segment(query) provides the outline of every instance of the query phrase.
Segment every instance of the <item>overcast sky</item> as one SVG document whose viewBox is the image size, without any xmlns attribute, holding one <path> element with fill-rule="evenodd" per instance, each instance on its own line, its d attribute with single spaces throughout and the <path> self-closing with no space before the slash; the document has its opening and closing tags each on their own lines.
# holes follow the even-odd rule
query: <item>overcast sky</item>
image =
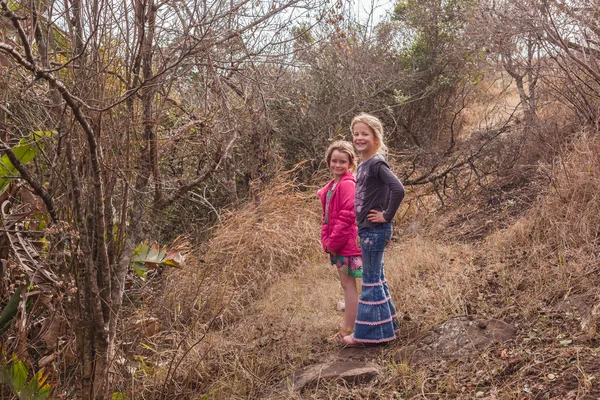
<svg viewBox="0 0 600 400">
<path fill-rule="evenodd" d="M 352 0 L 355 5 L 354 9 L 361 21 L 366 23 L 372 8 L 374 10 L 373 15 L 373 21 L 369 21 L 374 25 L 376 25 L 385 17 L 386 13 L 391 12 L 396 2 L 395 0 Z"/>
</svg>

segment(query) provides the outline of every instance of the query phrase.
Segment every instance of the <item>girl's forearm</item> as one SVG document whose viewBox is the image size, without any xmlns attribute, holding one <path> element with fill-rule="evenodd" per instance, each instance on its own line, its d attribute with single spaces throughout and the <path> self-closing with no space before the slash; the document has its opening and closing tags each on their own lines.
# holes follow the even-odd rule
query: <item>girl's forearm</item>
<svg viewBox="0 0 600 400">
<path fill-rule="evenodd" d="M 388 207 L 384 212 L 384 217 L 386 221 L 390 222 L 393 218 L 403 200 L 405 195 L 405 191 L 404 187 L 397 177 L 387 168 L 380 168 L 379 175 L 380 178 L 389 189 L 390 191 L 390 199 Z"/>
</svg>

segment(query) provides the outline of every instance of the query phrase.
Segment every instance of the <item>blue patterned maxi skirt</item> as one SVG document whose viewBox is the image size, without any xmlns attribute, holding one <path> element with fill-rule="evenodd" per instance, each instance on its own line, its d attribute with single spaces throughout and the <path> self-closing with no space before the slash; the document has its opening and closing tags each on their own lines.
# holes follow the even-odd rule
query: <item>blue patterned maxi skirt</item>
<svg viewBox="0 0 600 400">
<path fill-rule="evenodd" d="M 392 223 L 383 223 L 374 228 L 363 228 L 358 232 L 361 244 L 363 268 L 362 293 L 359 300 L 354 336 L 357 341 L 367 343 L 381 343 L 394 340 L 398 329 L 397 316 L 396 310 L 392 301 L 384 272 L 383 256 L 385 247 L 392 235 Z"/>
</svg>

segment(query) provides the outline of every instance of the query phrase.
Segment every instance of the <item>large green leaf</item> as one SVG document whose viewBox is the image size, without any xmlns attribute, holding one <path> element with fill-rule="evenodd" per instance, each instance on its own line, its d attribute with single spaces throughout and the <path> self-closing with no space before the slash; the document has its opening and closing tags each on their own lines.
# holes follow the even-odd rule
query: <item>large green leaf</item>
<svg viewBox="0 0 600 400">
<path fill-rule="evenodd" d="M 36 131 L 38 132 L 33 132 L 30 138 L 21 138 L 16 146 L 12 148 L 12 150 L 21 163 L 24 165 L 30 162 L 38 153 L 43 146 L 43 139 L 46 137 L 52 136 L 53 132 L 51 131 Z M 13 178 L 19 175 L 19 173 L 13 165 L 5 153 L 0 160 L 0 194 L 5 192 Z"/>
<path fill-rule="evenodd" d="M 173 249 L 169 250 L 165 247 L 162 248 L 155 244 L 151 246 L 146 242 L 144 242 L 137 246 L 133 253 L 130 261 L 130 265 L 136 274 L 145 279 L 148 266 L 157 266 L 159 265 L 180 268 L 184 266 L 185 258 L 178 250 Z"/>
<path fill-rule="evenodd" d="M 18 287 L 0 314 L 0 335 L 10 327 L 10 322 L 17 314 L 19 302 L 21 301 L 21 289 L 22 288 Z"/>
<path fill-rule="evenodd" d="M 14 355 L 13 358 L 12 364 L 9 368 L 9 375 L 12 381 L 12 385 L 16 391 L 21 391 L 26 384 L 28 375 L 28 371 L 24 363 L 20 359 L 19 361 Z"/>
<path fill-rule="evenodd" d="M 5 354 L 0 354 L 0 383 L 8 386 L 13 393 L 21 400 L 45 400 L 50 394 L 51 388 L 49 384 L 45 383 L 47 377 L 40 371 L 34 374 L 31 380 L 27 381 L 29 372 L 24 362 L 13 355 L 10 363 L 5 363 Z"/>
<path fill-rule="evenodd" d="M 42 371 L 38 371 L 34 376 L 22 390 L 20 397 L 32 400 L 45 400 L 49 396 L 51 389 L 50 385 L 45 382 L 47 377 L 43 375 Z"/>
</svg>

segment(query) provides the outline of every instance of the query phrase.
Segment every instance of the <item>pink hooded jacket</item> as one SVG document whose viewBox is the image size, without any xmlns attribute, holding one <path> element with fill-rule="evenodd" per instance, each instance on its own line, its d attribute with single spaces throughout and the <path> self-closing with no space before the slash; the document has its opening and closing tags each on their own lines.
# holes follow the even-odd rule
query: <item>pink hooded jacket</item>
<svg viewBox="0 0 600 400">
<path fill-rule="evenodd" d="M 323 211 L 322 222 L 321 239 L 324 250 L 343 256 L 352 256 L 361 255 L 361 250 L 357 245 L 357 227 L 354 207 L 355 187 L 356 180 L 351 172 L 347 172 L 340 180 L 336 186 L 330 200 L 328 223 L 325 223 L 325 210 L 327 193 L 333 184 L 334 180 L 332 180 L 324 187 L 319 190 L 317 194 L 321 201 Z"/>
</svg>

